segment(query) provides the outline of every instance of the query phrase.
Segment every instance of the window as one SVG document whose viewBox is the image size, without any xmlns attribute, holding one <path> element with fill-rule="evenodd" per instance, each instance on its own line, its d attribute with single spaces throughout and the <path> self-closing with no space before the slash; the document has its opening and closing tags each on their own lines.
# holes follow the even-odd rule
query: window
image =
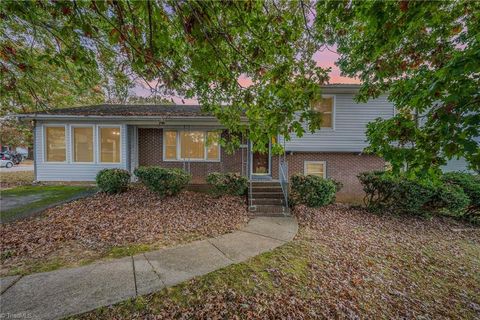
<svg viewBox="0 0 480 320">
<path fill-rule="evenodd" d="M 323 96 L 321 101 L 315 102 L 313 105 L 313 109 L 318 112 L 322 114 L 321 123 L 321 127 L 324 128 L 333 128 L 333 124 L 334 102 L 334 97 L 332 96 Z"/>
<path fill-rule="evenodd" d="M 305 161 L 304 166 L 304 174 L 307 175 L 315 175 L 324 178 L 326 177 L 326 162 L 324 161 Z"/>
<path fill-rule="evenodd" d="M 120 163 L 120 127 L 99 127 L 100 143 L 100 162 L 105 163 Z"/>
<path fill-rule="evenodd" d="M 175 131 L 168 131 L 166 132 L 165 133 L 165 159 L 169 160 L 173 160 L 177 159 L 177 143 L 176 145 L 177 139 L 177 132 Z"/>
<path fill-rule="evenodd" d="M 72 144 L 73 149 L 72 153 L 74 162 L 94 162 L 93 149 L 93 127 L 72 127 L 72 135 L 73 139 Z"/>
<path fill-rule="evenodd" d="M 66 162 L 66 154 L 65 131 L 65 127 L 63 126 L 55 127 L 45 127 L 45 140 L 46 162 Z"/>
<path fill-rule="evenodd" d="M 207 159 L 210 160 L 218 160 L 219 158 L 219 147 L 220 133 L 217 131 L 211 131 L 207 133 Z"/>
<path fill-rule="evenodd" d="M 197 160 L 205 158 L 205 136 L 204 132 L 200 131 L 180 131 L 181 155 L 181 159 L 188 159 Z"/>
<path fill-rule="evenodd" d="M 177 161 L 185 160 L 200 161 L 218 161 L 220 157 L 220 146 L 219 142 L 220 138 L 220 133 L 216 131 L 180 131 L 166 130 L 164 136 L 164 160 Z"/>
</svg>

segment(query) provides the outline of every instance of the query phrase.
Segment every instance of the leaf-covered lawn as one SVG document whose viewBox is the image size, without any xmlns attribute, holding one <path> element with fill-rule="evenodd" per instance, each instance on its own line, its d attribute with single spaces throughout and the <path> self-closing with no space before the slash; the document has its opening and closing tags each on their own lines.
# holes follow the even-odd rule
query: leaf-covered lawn
<svg viewBox="0 0 480 320">
<path fill-rule="evenodd" d="M 115 195 L 109 195 L 101 193 L 47 210 L 41 217 L 24 220 L 6 224 L 0 226 L 2 255 L 2 275 L 50 270 L 61 266 L 86 263 L 101 257 L 119 257 L 153 249 L 167 245 L 213 236 L 234 230 L 248 221 L 247 209 L 245 199 L 238 197 L 229 197 L 215 198 L 207 194 L 186 191 L 177 196 L 161 199 L 141 186 L 134 186 L 124 193 Z"/>
<path fill-rule="evenodd" d="M 417 318 L 437 319 L 442 318 L 469 319 L 480 317 L 480 230 L 468 225 L 444 219 L 437 219 L 429 221 L 406 217 L 377 216 L 364 211 L 340 205 L 332 205 L 321 209 L 311 209 L 301 206 L 295 209 L 301 228 L 296 240 L 273 251 L 254 258 L 245 263 L 234 265 L 158 293 L 142 297 L 107 308 L 102 308 L 80 317 L 86 319 L 102 319 L 106 318 L 139 319 L 188 319 L 192 318 L 209 319 L 273 319 L 362 318 L 366 319 Z"/>
</svg>

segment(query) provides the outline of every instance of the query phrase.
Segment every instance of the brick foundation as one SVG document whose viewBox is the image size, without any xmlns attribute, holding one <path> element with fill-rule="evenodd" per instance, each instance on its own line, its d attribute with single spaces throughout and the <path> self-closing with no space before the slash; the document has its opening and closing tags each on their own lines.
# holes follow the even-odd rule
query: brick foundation
<svg viewBox="0 0 480 320">
<path fill-rule="evenodd" d="M 192 174 L 192 183 L 197 184 L 205 183 L 205 179 L 208 174 L 214 172 L 229 172 L 242 173 L 242 152 L 243 154 L 243 160 L 246 164 L 247 154 L 247 149 L 239 149 L 233 154 L 227 154 L 222 147 L 221 149 L 220 162 L 194 162 L 172 161 L 163 161 L 163 129 L 159 128 L 138 128 L 139 156 L 139 166 L 150 166 L 155 165 L 167 168 L 182 168 L 188 171 Z M 246 167 L 244 163 L 244 172 Z"/>
</svg>

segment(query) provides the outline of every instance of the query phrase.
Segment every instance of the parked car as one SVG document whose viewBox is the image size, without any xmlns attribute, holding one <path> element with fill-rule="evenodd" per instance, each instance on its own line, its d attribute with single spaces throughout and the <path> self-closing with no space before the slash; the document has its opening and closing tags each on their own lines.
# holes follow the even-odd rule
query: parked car
<svg viewBox="0 0 480 320">
<path fill-rule="evenodd" d="M 3 156 L 0 160 L 0 167 L 4 167 L 9 168 L 13 167 L 14 163 L 10 160 Z"/>
<path fill-rule="evenodd" d="M 16 165 L 18 165 L 22 160 L 23 162 L 23 157 L 21 154 L 14 151 L 15 152 L 7 151 L 6 151 L 2 153 L 4 156 L 8 156 L 11 161 Z"/>
</svg>

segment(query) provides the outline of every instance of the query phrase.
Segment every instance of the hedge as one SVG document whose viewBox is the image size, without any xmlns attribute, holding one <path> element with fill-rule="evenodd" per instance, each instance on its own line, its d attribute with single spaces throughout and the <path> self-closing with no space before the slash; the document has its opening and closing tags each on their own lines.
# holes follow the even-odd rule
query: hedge
<svg viewBox="0 0 480 320">
<path fill-rule="evenodd" d="M 369 172 L 361 173 L 358 177 L 366 194 L 364 201 L 368 209 L 375 212 L 384 213 L 406 214 L 424 216 L 430 216 L 434 214 L 445 214 L 457 217 L 465 218 L 469 211 L 472 201 L 466 188 L 462 187 L 460 183 L 454 183 L 454 176 L 444 175 L 441 181 L 429 180 L 412 179 L 405 176 L 394 176 L 388 172 L 380 171 Z"/>
<path fill-rule="evenodd" d="M 121 192 L 125 191 L 128 187 L 130 180 L 130 174 L 127 170 L 121 169 L 103 169 L 97 173 L 96 178 L 96 183 L 100 191 L 112 194 Z"/>
<path fill-rule="evenodd" d="M 320 207 L 334 202 L 336 193 L 341 187 L 342 185 L 330 179 L 326 179 L 312 175 L 303 176 L 305 175 L 298 174 L 291 177 L 290 184 L 290 192 L 289 201 L 291 205 L 300 204 L 305 204 L 310 207 Z"/>
<path fill-rule="evenodd" d="M 246 193 L 248 186 L 248 182 L 247 178 L 238 174 L 234 173 L 221 173 L 215 172 L 209 174 L 206 179 L 207 183 L 211 186 L 211 191 L 214 195 L 218 196 L 223 195 L 243 195 Z"/>
<path fill-rule="evenodd" d="M 153 166 L 141 167 L 135 169 L 134 173 L 145 186 L 151 191 L 156 193 L 162 197 L 175 195 L 185 188 L 185 186 L 191 181 L 191 175 L 185 171 L 177 168 L 171 169 L 164 168 Z"/>
<path fill-rule="evenodd" d="M 480 224 L 480 176 L 472 174 L 461 172 L 451 172 L 443 174 L 442 181 L 447 184 L 455 185 L 463 189 L 464 193 L 466 194 L 470 201 L 469 205 L 465 213 L 465 219 L 475 222 Z"/>
</svg>

